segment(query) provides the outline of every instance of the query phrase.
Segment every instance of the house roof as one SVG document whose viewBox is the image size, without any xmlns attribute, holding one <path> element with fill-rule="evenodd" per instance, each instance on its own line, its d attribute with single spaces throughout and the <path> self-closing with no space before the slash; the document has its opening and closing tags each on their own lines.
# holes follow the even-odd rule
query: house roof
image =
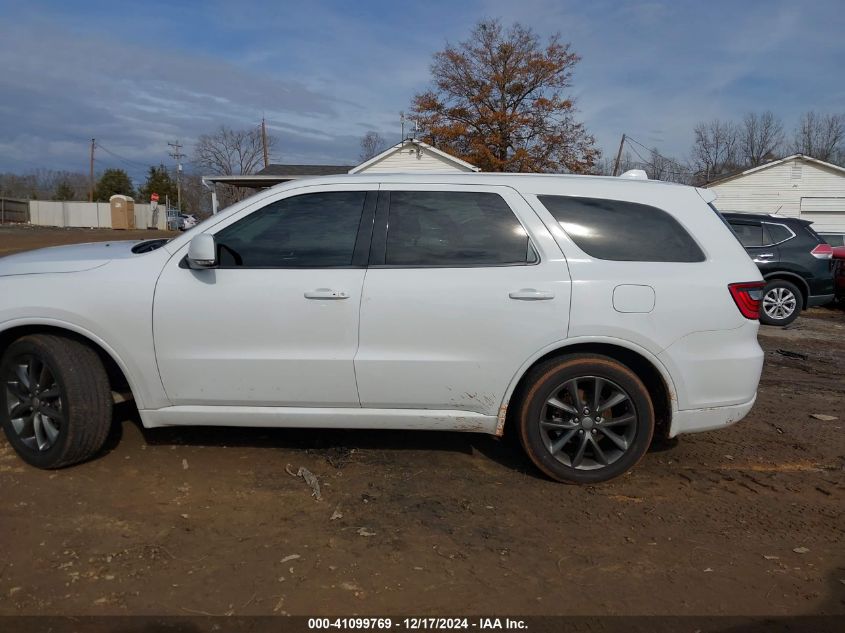
<svg viewBox="0 0 845 633">
<path fill-rule="evenodd" d="M 314 176 L 333 175 L 347 173 L 354 166 L 346 165 L 319 165 L 297 164 L 270 164 L 260 171 L 255 175 L 264 176 L 286 176 L 299 177 Z"/>
<path fill-rule="evenodd" d="M 283 182 L 305 178 L 343 174 L 347 174 L 351 166 L 341 165 L 272 164 L 271 164 L 255 174 L 203 176 L 203 182 L 214 184 L 219 183 L 239 187 L 244 187 L 260 189 L 273 186 Z"/>
<path fill-rule="evenodd" d="M 710 187 L 756 172 L 761 171 L 792 160 L 799 159 L 841 172 L 845 175 L 845 168 L 840 166 L 817 159 L 798 153 L 784 157 L 784 158 L 773 161 L 735 173 L 725 176 L 719 179 L 706 184 L 705 187 Z"/>
<path fill-rule="evenodd" d="M 470 171 L 479 172 L 479 168 L 467 162 L 417 139 L 406 139 L 364 162 L 350 169 L 348 173 L 355 174 L 364 171 L 370 166 L 397 152 L 410 145 L 414 145 L 431 153 L 439 157 L 446 162 L 456 165 Z"/>
</svg>

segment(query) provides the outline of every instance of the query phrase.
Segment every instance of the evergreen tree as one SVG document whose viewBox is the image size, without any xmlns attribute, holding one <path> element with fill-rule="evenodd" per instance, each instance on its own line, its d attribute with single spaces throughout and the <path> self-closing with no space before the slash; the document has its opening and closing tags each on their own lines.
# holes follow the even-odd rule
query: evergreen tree
<svg viewBox="0 0 845 633">
<path fill-rule="evenodd" d="M 111 196 L 118 194 L 134 197 L 135 193 L 131 179 L 125 171 L 121 169 L 107 169 L 101 175 L 95 187 L 94 196 L 95 201 L 102 202 L 108 202 Z"/>
</svg>

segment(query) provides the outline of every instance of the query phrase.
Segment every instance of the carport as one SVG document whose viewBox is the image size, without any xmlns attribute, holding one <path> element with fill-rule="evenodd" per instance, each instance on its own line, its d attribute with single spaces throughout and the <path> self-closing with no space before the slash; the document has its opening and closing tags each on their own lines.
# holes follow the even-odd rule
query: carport
<svg viewBox="0 0 845 633">
<path fill-rule="evenodd" d="M 221 184 L 242 188 L 263 189 L 292 180 L 329 175 L 344 174 L 348 173 L 352 166 L 344 165 L 315 165 L 293 164 L 271 164 L 256 174 L 244 175 L 224 175 L 202 176 L 202 184 L 210 190 L 212 198 L 212 213 L 216 214 L 219 209 L 216 185 Z"/>
</svg>

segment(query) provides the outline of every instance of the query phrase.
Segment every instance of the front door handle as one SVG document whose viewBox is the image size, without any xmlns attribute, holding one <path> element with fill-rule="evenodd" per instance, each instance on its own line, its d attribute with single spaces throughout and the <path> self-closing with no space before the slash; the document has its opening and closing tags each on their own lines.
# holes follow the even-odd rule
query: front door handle
<svg viewBox="0 0 845 633">
<path fill-rule="evenodd" d="M 349 298 L 349 296 L 346 292 L 333 290 L 328 288 L 320 288 L 303 293 L 306 299 L 323 300 L 341 300 Z"/>
<path fill-rule="evenodd" d="M 550 300 L 554 299 L 554 293 L 547 291 L 537 290 L 533 288 L 524 288 L 517 291 L 510 292 L 509 297 L 514 300 L 533 301 L 546 300 Z"/>
</svg>

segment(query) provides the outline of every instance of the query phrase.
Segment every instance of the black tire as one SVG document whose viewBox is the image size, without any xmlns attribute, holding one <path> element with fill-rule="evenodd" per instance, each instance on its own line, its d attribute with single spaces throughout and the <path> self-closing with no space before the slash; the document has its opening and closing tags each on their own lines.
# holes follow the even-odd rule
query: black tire
<svg viewBox="0 0 845 633">
<path fill-rule="evenodd" d="M 532 369 L 526 377 L 524 394 L 520 399 L 517 418 L 522 446 L 530 459 L 544 474 L 560 482 L 582 484 L 595 484 L 618 477 L 634 467 L 647 452 L 654 431 L 655 419 L 651 398 L 644 384 L 628 367 L 609 357 L 579 354 L 550 360 Z M 574 410 L 577 404 L 586 405 L 576 417 L 570 411 L 551 404 L 550 399 Z M 605 409 L 601 405 L 610 404 L 622 395 L 627 398 Z M 578 401 L 574 400 L 570 387 L 575 382 Z M 598 386 L 599 412 L 595 406 L 596 384 Z M 556 452 L 552 451 L 561 441 L 564 446 Z"/>
<path fill-rule="evenodd" d="M 778 326 L 785 326 L 793 322 L 800 314 L 803 304 L 803 295 L 795 284 L 788 281 L 778 279 L 767 283 L 763 291 L 760 307 L 760 314 L 759 321 L 764 324 Z M 791 312 L 787 308 L 791 307 Z"/>
<path fill-rule="evenodd" d="M 54 469 L 87 460 L 100 451 L 107 437 L 112 419 L 112 397 L 108 377 L 99 356 L 93 349 L 73 339 L 52 335 L 29 335 L 14 341 L 6 350 L 0 362 L 0 422 L 8 440 L 19 455 L 28 463 L 39 468 Z M 20 373 L 20 367 L 35 367 L 31 374 L 24 368 L 24 378 Z M 21 413 L 20 417 L 12 418 L 12 413 Z M 36 385 L 32 390 L 27 382 Z M 34 435 L 29 437 L 30 427 Z"/>
</svg>

